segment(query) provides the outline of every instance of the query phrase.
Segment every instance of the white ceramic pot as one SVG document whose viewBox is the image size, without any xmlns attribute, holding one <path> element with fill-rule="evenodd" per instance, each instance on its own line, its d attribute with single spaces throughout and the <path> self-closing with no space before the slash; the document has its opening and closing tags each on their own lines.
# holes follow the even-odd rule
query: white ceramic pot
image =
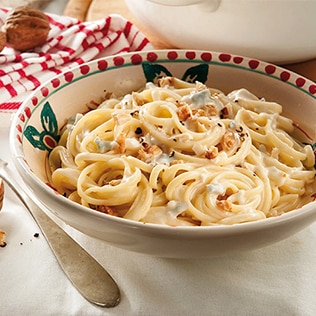
<svg viewBox="0 0 316 316">
<path fill-rule="evenodd" d="M 169 43 L 171 47 L 197 49 L 203 49 L 238 54 L 280 64 L 290 63 L 316 58 L 316 0 L 127 0 L 126 4 L 137 20 L 149 30 L 165 41 Z"/>
</svg>

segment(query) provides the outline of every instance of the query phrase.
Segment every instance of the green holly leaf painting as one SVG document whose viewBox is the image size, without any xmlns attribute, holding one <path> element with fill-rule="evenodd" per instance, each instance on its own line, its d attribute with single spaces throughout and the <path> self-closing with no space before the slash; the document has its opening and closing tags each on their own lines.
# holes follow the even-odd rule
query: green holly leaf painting
<svg viewBox="0 0 316 316">
<path fill-rule="evenodd" d="M 35 127 L 31 126 L 27 126 L 27 127 L 24 132 L 25 137 L 26 137 L 33 146 L 33 147 L 37 148 L 41 150 L 46 150 L 46 146 L 44 144 L 42 140 L 42 133 L 44 132 L 40 133 Z"/>
<path fill-rule="evenodd" d="M 45 131 L 54 137 L 58 135 L 58 126 L 56 118 L 54 113 L 49 103 L 47 102 L 46 102 L 43 107 L 41 114 L 41 120 L 42 126 L 44 130 Z"/>
<path fill-rule="evenodd" d="M 208 65 L 206 64 L 201 64 L 190 68 L 186 70 L 182 78 L 183 81 L 185 81 L 193 83 L 197 81 L 203 83 L 203 84 L 207 81 L 208 71 Z"/>
<path fill-rule="evenodd" d="M 150 63 L 145 61 L 142 65 L 143 71 L 147 82 L 157 82 L 158 79 L 163 77 L 166 76 L 172 76 L 172 74 L 166 67 L 159 64 Z M 183 75 L 181 79 L 185 81 L 193 83 L 197 81 L 204 83 L 206 82 L 208 74 L 209 66 L 208 64 L 199 64 L 199 65 L 188 68 Z"/>
<path fill-rule="evenodd" d="M 147 82 L 155 82 L 160 78 L 167 76 L 172 76 L 172 75 L 168 70 L 168 69 L 163 66 L 158 64 L 154 64 L 146 62 L 144 63 L 142 63 L 143 72 L 144 72 Z"/>
<path fill-rule="evenodd" d="M 50 102 L 46 102 L 43 107 L 40 118 L 41 119 L 41 123 L 43 130 L 39 131 L 35 127 L 30 125 L 25 128 L 24 135 L 26 138 L 32 145 L 35 148 L 45 151 L 45 150 L 49 152 L 56 146 L 60 136 L 58 134 L 58 126 L 57 122 L 56 117 L 49 103 Z"/>
</svg>

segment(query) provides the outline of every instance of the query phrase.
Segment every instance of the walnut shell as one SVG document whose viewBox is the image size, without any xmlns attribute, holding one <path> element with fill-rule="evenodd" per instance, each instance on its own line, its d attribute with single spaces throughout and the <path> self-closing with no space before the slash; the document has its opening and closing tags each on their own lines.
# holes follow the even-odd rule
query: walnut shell
<svg viewBox="0 0 316 316">
<path fill-rule="evenodd" d="M 5 241 L 5 232 L 1 230 L 0 231 L 0 247 L 5 247 L 7 245 Z"/>
<path fill-rule="evenodd" d="M 22 6 L 14 9 L 9 15 L 6 19 L 3 29 L 6 32 L 7 42 L 11 47 L 17 50 L 23 51 L 27 51 L 42 45 L 46 42 L 50 28 L 50 25 L 48 20 L 44 13 L 39 10 L 28 7 Z"/>
<path fill-rule="evenodd" d="M 0 52 L 3 50 L 6 45 L 7 40 L 6 39 L 6 33 L 1 31 L 0 32 Z"/>
</svg>

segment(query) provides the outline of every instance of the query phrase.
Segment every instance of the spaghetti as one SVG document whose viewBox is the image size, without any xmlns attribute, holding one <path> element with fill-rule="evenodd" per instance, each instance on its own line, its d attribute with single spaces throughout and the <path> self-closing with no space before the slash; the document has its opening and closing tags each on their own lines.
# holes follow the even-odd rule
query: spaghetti
<svg viewBox="0 0 316 316">
<path fill-rule="evenodd" d="M 147 83 L 143 90 L 118 98 L 112 95 L 86 114 L 78 114 L 70 119 L 62 131 L 58 146 L 53 149 L 49 157 L 49 164 L 51 172 L 51 184 L 62 194 L 74 201 L 90 208 L 113 215 L 147 223 L 158 223 L 172 226 L 189 225 L 199 226 L 242 223 L 279 215 L 299 207 L 311 201 L 315 176 L 315 159 L 312 147 L 301 143 L 291 136 L 294 128 L 291 120 L 281 115 L 282 105 L 260 99 L 245 89 L 236 90 L 226 95 L 218 90 L 209 88 L 199 82 L 191 84 L 170 76 L 159 80 L 157 84 Z"/>
</svg>

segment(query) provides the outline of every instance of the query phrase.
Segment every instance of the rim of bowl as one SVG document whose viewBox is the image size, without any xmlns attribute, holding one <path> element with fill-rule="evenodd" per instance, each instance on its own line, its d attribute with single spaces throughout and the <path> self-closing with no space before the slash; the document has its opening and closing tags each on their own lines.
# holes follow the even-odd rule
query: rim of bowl
<svg viewBox="0 0 316 316">
<path fill-rule="evenodd" d="M 202 50 L 180 49 L 165 49 L 163 50 L 152 50 L 137 52 L 122 53 L 118 55 L 109 56 L 90 61 L 74 67 L 59 74 L 48 80 L 32 92 L 24 101 L 14 115 L 10 131 L 10 147 L 12 156 L 15 164 L 19 172 L 25 171 L 31 182 L 40 187 L 52 198 L 56 198 L 70 207 L 75 207 L 80 209 L 84 213 L 98 217 L 104 220 L 113 221 L 123 226 L 127 225 L 134 228 L 161 232 L 162 231 L 178 233 L 180 231 L 187 232 L 185 231 L 194 232 L 198 236 L 202 234 L 213 232 L 220 233 L 235 232 L 255 229 L 273 225 L 278 225 L 282 222 L 288 221 L 310 213 L 315 213 L 313 207 L 316 202 L 315 200 L 301 207 L 278 216 L 268 218 L 251 222 L 240 223 L 231 225 L 222 225 L 216 224 L 209 226 L 170 226 L 161 224 L 145 223 L 123 218 L 117 217 L 90 209 L 67 199 L 39 179 L 31 170 L 25 160 L 19 135 L 23 133 L 23 126 L 31 116 L 32 112 L 30 106 L 34 108 L 42 103 L 53 93 L 59 90 L 64 86 L 88 76 L 101 72 L 140 64 L 145 61 L 154 63 L 163 62 L 193 62 L 197 61 L 205 63 L 237 68 L 247 71 L 256 72 L 262 75 L 276 79 L 288 84 L 300 90 L 316 100 L 316 83 L 296 73 L 273 64 L 253 58 L 227 53 Z M 46 87 L 52 85 L 51 91 Z"/>
</svg>

